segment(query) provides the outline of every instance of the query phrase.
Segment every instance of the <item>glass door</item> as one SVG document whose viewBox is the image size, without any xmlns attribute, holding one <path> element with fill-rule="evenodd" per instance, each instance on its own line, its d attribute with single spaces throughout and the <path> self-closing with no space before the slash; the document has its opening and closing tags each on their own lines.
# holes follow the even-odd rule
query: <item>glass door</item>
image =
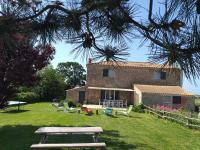
<svg viewBox="0 0 200 150">
<path fill-rule="evenodd" d="M 109 90 L 102 90 L 101 93 L 101 100 L 119 100 L 119 91 Z"/>
</svg>

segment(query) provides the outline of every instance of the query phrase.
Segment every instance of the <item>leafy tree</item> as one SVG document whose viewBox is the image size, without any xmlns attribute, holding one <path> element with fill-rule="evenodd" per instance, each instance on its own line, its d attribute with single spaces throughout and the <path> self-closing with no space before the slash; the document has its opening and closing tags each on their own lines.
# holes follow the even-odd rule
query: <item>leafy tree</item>
<svg viewBox="0 0 200 150">
<path fill-rule="evenodd" d="M 65 94 L 65 87 L 64 78 L 58 73 L 56 71 L 52 66 L 48 66 L 41 70 L 38 74 L 40 78 L 40 80 L 36 87 L 34 87 L 33 91 L 40 96 L 40 99 L 43 100 L 50 101 L 54 99 L 55 98 L 63 98 Z"/>
<path fill-rule="evenodd" d="M 0 37 L 0 108 L 2 108 L 6 105 L 6 101 L 10 98 L 13 97 L 16 92 L 18 86 L 29 86 L 34 84 L 37 79 L 36 74 L 36 72 L 46 66 L 53 57 L 54 52 L 54 48 L 49 45 L 38 45 L 34 46 L 32 42 L 29 38 L 22 34 L 9 34 L 5 37 Z"/>
<path fill-rule="evenodd" d="M 86 72 L 82 65 L 76 62 L 67 62 L 65 63 L 59 63 L 57 67 L 57 71 L 62 74 L 65 79 L 65 82 L 67 86 L 67 89 L 75 87 L 77 85 L 82 85 L 83 81 L 87 79 L 86 78 L 85 72 Z"/>
</svg>

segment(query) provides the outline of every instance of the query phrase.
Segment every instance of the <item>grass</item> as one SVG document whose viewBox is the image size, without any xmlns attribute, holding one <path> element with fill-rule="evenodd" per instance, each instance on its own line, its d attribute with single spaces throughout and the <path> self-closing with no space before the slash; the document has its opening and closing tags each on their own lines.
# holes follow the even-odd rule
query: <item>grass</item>
<svg viewBox="0 0 200 150">
<path fill-rule="evenodd" d="M 80 114 L 59 112 L 54 111 L 49 103 L 37 103 L 35 104 L 31 104 L 24 107 L 23 111 L 17 112 L 13 110 L 8 111 L 4 112 L 0 112 L 0 150 L 28 150 L 31 144 L 35 143 L 39 143 L 40 137 L 34 134 L 35 130 L 42 126 L 100 126 L 104 129 L 104 133 L 100 135 L 100 139 L 106 142 L 108 150 L 175 150 L 179 149 L 184 150 L 195 150 L 199 149 L 200 145 L 200 131 L 189 129 L 175 123 L 157 118 L 152 115 L 132 112 L 130 117 L 123 116 L 111 117 L 103 115 L 102 113 L 98 115 L 88 116 L 84 114 Z M 87 135 L 77 137 L 77 136 L 54 136 L 50 137 L 49 142 L 79 142 L 88 141 L 92 142 L 92 138 Z"/>
</svg>

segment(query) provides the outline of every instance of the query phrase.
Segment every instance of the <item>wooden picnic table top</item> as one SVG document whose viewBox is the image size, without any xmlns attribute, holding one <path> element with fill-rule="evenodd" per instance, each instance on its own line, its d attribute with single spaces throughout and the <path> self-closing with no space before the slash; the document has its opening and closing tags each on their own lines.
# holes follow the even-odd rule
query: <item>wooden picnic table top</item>
<svg viewBox="0 0 200 150">
<path fill-rule="evenodd" d="M 51 134 L 64 133 L 62 134 L 67 133 L 84 133 L 82 134 L 87 133 L 99 133 L 103 132 L 103 129 L 100 127 L 42 127 L 38 129 L 34 132 L 37 134 Z"/>
<path fill-rule="evenodd" d="M 27 104 L 25 103 L 27 102 L 18 101 L 8 101 L 8 106 L 17 105 Z"/>
</svg>

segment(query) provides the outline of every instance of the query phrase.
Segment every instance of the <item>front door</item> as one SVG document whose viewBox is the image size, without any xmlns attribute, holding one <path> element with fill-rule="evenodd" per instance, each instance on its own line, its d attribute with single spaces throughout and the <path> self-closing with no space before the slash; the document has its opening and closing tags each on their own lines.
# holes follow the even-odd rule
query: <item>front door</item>
<svg viewBox="0 0 200 150">
<path fill-rule="evenodd" d="M 79 91 L 79 103 L 83 104 L 85 100 L 85 91 Z"/>
</svg>

